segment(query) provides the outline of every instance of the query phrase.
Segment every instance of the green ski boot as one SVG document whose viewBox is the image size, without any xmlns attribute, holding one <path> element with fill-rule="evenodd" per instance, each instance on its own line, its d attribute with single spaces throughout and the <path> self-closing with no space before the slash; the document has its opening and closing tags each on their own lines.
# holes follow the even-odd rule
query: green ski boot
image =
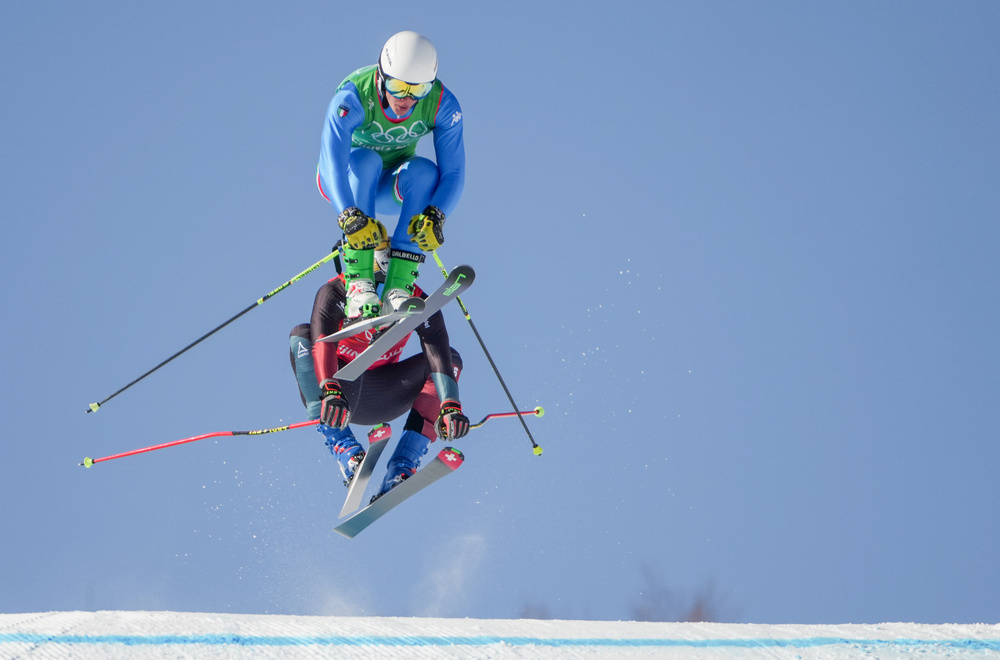
<svg viewBox="0 0 1000 660">
<path fill-rule="evenodd" d="M 381 315 L 381 302 L 378 296 L 374 279 L 374 249 L 354 249 L 345 243 L 341 246 L 347 300 L 345 310 L 345 314 L 348 319 L 359 318 L 371 318 Z"/>
<path fill-rule="evenodd" d="M 414 286 L 419 273 L 419 268 L 425 257 L 422 253 L 413 253 L 395 249 L 391 249 L 388 269 L 382 295 L 382 299 L 387 312 L 396 311 L 404 300 L 414 295 Z"/>
</svg>

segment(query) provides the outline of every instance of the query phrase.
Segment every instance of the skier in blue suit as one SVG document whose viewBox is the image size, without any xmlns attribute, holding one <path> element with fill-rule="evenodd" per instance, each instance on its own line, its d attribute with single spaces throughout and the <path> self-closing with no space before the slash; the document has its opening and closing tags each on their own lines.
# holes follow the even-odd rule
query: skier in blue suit
<svg viewBox="0 0 1000 660">
<path fill-rule="evenodd" d="M 341 83 L 327 109 L 317 173 L 319 191 L 331 204 L 346 238 L 342 250 L 347 288 L 347 318 L 372 317 L 394 308 L 412 294 L 425 251 L 435 250 L 443 243 L 445 219 L 454 211 L 464 188 L 465 166 L 462 111 L 457 99 L 437 78 L 438 59 L 434 44 L 416 32 L 406 31 L 393 35 L 384 45 L 377 63 L 357 70 Z M 387 279 L 380 298 L 374 283 L 375 248 L 389 246 L 387 263 L 381 265 Z M 416 155 L 417 141 L 432 133 L 436 162 Z M 398 217 L 391 237 L 375 213 Z"/>
</svg>

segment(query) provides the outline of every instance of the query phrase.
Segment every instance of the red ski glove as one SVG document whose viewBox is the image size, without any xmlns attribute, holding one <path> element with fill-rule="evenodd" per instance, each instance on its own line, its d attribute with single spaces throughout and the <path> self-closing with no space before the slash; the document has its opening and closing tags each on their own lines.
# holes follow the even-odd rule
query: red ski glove
<svg viewBox="0 0 1000 660">
<path fill-rule="evenodd" d="M 320 383 L 320 396 L 321 404 L 320 421 L 326 425 L 341 430 L 347 427 L 351 416 L 347 399 L 343 394 L 338 383 L 333 379 L 326 379 Z"/>
<path fill-rule="evenodd" d="M 463 437 L 470 431 L 470 420 L 463 414 L 460 402 L 453 400 L 447 400 L 442 402 L 436 426 L 437 434 L 440 439 L 445 440 L 452 440 Z"/>
</svg>

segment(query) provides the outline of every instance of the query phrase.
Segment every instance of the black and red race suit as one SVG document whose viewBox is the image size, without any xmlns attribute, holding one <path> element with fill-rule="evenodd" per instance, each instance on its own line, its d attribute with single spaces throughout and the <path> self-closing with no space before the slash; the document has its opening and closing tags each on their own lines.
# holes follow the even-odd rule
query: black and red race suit
<svg viewBox="0 0 1000 660">
<path fill-rule="evenodd" d="M 415 329 L 422 351 L 405 359 L 401 357 L 409 336 L 391 349 L 354 381 L 338 381 L 349 403 L 352 423 L 371 425 L 391 421 L 410 411 L 405 429 L 415 430 L 430 438 L 436 437 L 434 426 L 441 406 L 436 381 L 458 380 L 462 365 L 460 355 L 451 347 L 442 312 L 438 311 Z M 366 349 L 372 334 L 364 332 L 339 342 L 321 342 L 317 340 L 340 330 L 345 320 L 344 309 L 347 301 L 343 275 L 329 281 L 318 290 L 314 303 L 310 323 L 297 325 L 290 333 L 290 356 L 302 399 L 312 420 L 319 417 L 319 383 L 328 378 L 336 378 L 336 371 Z M 427 297 L 417 286 L 416 294 Z"/>
</svg>

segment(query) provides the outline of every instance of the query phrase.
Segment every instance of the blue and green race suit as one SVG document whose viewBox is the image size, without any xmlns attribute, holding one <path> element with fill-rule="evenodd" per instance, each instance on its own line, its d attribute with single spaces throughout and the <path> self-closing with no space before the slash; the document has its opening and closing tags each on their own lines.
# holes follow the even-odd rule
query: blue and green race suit
<svg viewBox="0 0 1000 660">
<path fill-rule="evenodd" d="M 399 216 L 390 241 L 394 248 L 410 251 L 419 251 L 406 232 L 409 220 L 429 205 L 437 206 L 447 217 L 454 211 L 464 189 L 465 169 L 462 111 L 457 99 L 440 81 L 436 81 L 430 95 L 418 101 L 407 116 L 397 116 L 390 107 L 383 107 L 377 87 L 377 65 L 357 70 L 342 82 L 328 107 L 323 130 L 316 185 L 337 214 L 353 205 L 372 218 L 377 214 Z M 436 162 L 416 155 L 417 141 L 432 133 Z"/>
</svg>

